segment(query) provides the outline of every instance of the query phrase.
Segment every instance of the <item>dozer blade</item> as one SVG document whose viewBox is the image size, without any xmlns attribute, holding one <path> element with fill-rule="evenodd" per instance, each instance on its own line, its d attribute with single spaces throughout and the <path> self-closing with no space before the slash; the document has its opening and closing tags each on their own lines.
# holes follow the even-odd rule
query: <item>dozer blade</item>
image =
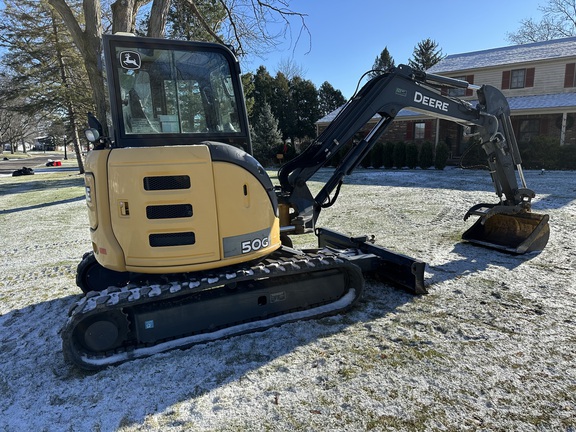
<svg viewBox="0 0 576 432">
<path fill-rule="evenodd" d="M 548 224 L 549 216 L 526 212 L 527 213 L 509 214 L 498 213 L 489 217 L 481 217 L 462 235 L 462 239 L 472 243 L 506 252 L 517 254 L 523 254 L 529 252 L 543 250 L 547 243 L 549 238 L 549 226 Z"/>
<path fill-rule="evenodd" d="M 316 228 L 319 247 L 326 247 L 330 250 L 335 251 L 361 268 L 363 272 L 369 274 L 378 279 L 386 281 L 402 288 L 414 294 L 427 294 L 424 280 L 425 263 L 421 261 L 374 244 L 366 236 L 358 237 L 349 237 L 326 228 Z"/>
</svg>

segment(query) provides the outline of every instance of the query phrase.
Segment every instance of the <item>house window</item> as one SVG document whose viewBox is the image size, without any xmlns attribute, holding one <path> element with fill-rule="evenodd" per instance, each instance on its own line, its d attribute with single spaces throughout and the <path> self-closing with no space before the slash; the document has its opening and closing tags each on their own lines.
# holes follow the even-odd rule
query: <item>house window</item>
<svg viewBox="0 0 576 432">
<path fill-rule="evenodd" d="M 576 72 L 575 74 L 576 64 L 574 63 L 569 63 L 571 64 L 566 64 L 565 75 L 564 87 L 567 88 L 572 87 L 576 87 Z"/>
<path fill-rule="evenodd" d="M 524 88 L 525 86 L 525 82 L 526 70 L 524 69 L 519 69 L 517 70 L 512 70 L 511 73 L 510 88 L 514 89 L 519 88 Z"/>
<path fill-rule="evenodd" d="M 526 69 L 508 70 L 502 72 L 502 89 L 518 89 L 526 87 L 534 87 L 535 73 L 535 68 L 528 68 Z"/>
<path fill-rule="evenodd" d="M 462 97 L 466 95 L 466 89 L 462 88 L 452 88 L 448 89 L 448 95 L 452 97 Z M 466 76 L 460 76 L 456 77 L 452 77 L 459 80 L 466 81 Z"/>
<path fill-rule="evenodd" d="M 448 88 L 444 87 L 442 94 L 447 95 L 451 97 L 457 97 L 472 96 L 473 94 L 472 89 L 462 88 Z M 470 84 L 474 84 L 474 75 L 468 75 L 464 76 L 451 77 L 452 78 L 467 82 Z"/>
<path fill-rule="evenodd" d="M 520 122 L 518 141 L 523 142 L 528 142 L 534 137 L 540 134 L 540 119 L 525 119 Z"/>
<path fill-rule="evenodd" d="M 423 122 L 416 122 L 414 125 L 414 139 L 417 140 L 421 140 L 425 139 L 425 129 L 426 124 Z"/>
</svg>

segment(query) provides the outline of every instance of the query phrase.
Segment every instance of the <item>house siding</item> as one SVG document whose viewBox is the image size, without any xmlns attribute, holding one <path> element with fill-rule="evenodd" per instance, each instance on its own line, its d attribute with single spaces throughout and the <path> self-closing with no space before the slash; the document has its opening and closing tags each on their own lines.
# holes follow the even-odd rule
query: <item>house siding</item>
<svg viewBox="0 0 576 432">
<path fill-rule="evenodd" d="M 430 73 L 457 78 L 463 77 L 477 85 L 490 85 L 500 89 L 510 102 L 512 124 L 518 141 L 529 140 L 536 134 L 551 137 L 559 140 L 561 145 L 576 145 L 576 44 L 576 37 L 553 41 L 515 46 L 449 56 L 430 69 Z M 463 152 L 468 144 L 468 138 L 463 134 L 464 128 L 450 121 L 433 119 L 426 115 L 406 117 L 400 114 L 381 138 L 380 141 L 412 141 L 419 144 L 424 141 L 445 142 L 449 145 L 452 158 L 457 159 Z M 525 85 L 521 88 L 510 88 L 512 70 L 525 69 Z M 425 139 L 416 140 L 413 134 L 413 123 L 427 121 Z M 467 91 L 461 99 L 473 102 L 477 99 L 475 93 Z M 566 128 L 562 131 L 562 116 L 570 117 Z M 448 89 L 443 89 L 442 94 L 448 94 Z M 362 133 L 369 133 L 369 126 Z M 321 121 L 317 126 L 323 129 Z"/>
</svg>

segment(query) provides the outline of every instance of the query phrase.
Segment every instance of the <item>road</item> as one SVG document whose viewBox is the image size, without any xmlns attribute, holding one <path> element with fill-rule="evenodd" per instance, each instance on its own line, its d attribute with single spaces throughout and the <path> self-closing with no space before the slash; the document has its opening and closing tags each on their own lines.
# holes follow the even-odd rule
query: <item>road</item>
<svg viewBox="0 0 576 432">
<path fill-rule="evenodd" d="M 56 160 L 62 160 L 62 154 L 56 153 L 50 153 L 34 154 L 27 158 L 17 158 L 11 159 L 11 153 L 5 153 L 0 156 L 0 175 L 11 175 L 12 172 L 23 167 L 33 168 L 35 172 L 45 171 L 46 165 L 49 159 Z M 69 167 L 57 167 L 56 169 L 69 169 Z M 4 160 L 4 158 L 8 158 L 10 160 Z M 77 167 L 73 168 L 77 170 Z"/>
</svg>

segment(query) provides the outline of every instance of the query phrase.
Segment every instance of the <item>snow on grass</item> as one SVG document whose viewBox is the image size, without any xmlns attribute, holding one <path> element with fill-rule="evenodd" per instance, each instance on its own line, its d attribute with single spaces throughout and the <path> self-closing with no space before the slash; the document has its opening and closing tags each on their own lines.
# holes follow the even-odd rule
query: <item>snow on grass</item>
<svg viewBox="0 0 576 432">
<path fill-rule="evenodd" d="M 459 242 L 460 235 L 473 221 L 463 222 L 462 216 L 473 203 L 496 201 L 487 172 L 448 169 L 444 171 L 390 171 L 360 170 L 348 178 L 336 204 L 321 214 L 320 225 L 351 235 L 375 234 L 378 244 L 427 262 L 426 281 L 430 294 L 418 297 L 373 281 L 368 281 L 363 298 L 349 314 L 301 322 L 125 363 L 96 373 L 82 372 L 63 362 L 59 333 L 71 304 L 81 297 L 74 281 L 76 264 L 90 245 L 82 182 L 71 178 L 53 179 L 55 189 L 38 183 L 28 192 L 20 179 L 0 178 L 0 411 L 0 430 L 96 431 L 185 430 L 512 430 L 517 431 L 576 430 L 576 290 L 573 279 L 576 266 L 576 176 L 571 172 L 526 172 L 527 182 L 537 193 L 533 211 L 550 214 L 551 237 L 547 248 L 540 254 L 513 256 Z M 299 247 L 313 247 L 314 238 L 306 236 L 294 240 Z M 314 180 L 324 180 L 329 173 L 323 170 Z"/>
</svg>

